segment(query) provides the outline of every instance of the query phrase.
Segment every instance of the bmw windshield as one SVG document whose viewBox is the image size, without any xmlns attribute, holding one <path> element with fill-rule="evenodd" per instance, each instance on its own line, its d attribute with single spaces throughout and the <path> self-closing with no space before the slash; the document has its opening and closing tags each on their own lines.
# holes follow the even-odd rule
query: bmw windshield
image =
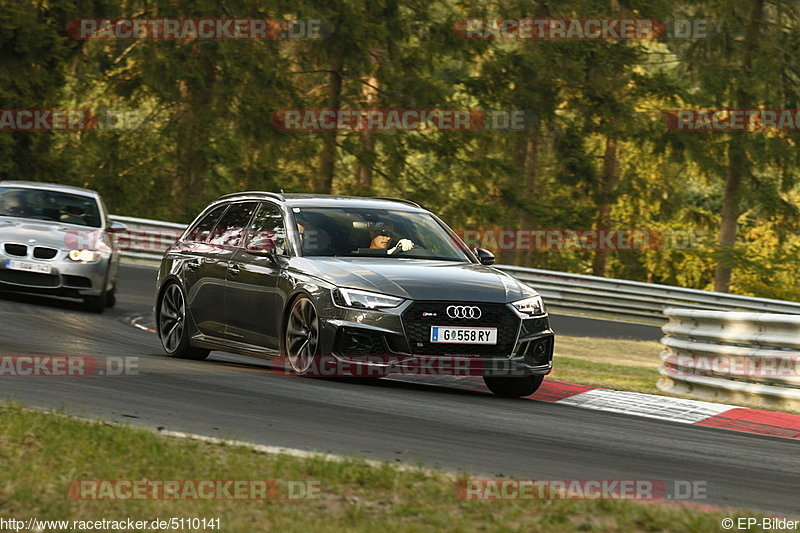
<svg viewBox="0 0 800 533">
<path fill-rule="evenodd" d="M 95 200 L 91 197 L 55 191 L 28 188 L 0 187 L 0 216 L 5 216 L 58 222 L 98 228 L 102 226 L 99 208 Z"/>
<path fill-rule="evenodd" d="M 433 259 L 465 262 L 470 261 L 464 245 L 430 214 L 426 213 L 390 210 L 316 207 L 305 208 L 295 207 L 293 211 L 302 242 L 304 256 L 371 257 Z"/>
</svg>

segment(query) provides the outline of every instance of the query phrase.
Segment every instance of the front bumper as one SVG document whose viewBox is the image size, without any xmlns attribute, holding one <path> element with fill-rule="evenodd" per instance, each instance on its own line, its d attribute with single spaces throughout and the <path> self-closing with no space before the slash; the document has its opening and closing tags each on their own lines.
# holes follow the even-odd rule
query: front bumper
<svg viewBox="0 0 800 533">
<path fill-rule="evenodd" d="M 449 376 L 525 376 L 547 374 L 552 370 L 554 335 L 547 315 L 528 318 L 520 318 L 509 304 L 489 304 L 471 302 L 467 305 L 494 306 L 498 308 L 491 319 L 496 322 L 476 321 L 470 325 L 488 327 L 499 327 L 500 333 L 497 346 L 473 345 L 432 345 L 421 341 L 420 333 L 428 336 L 429 326 L 442 322 L 441 318 L 432 318 L 427 327 L 416 322 L 410 328 L 409 312 L 419 308 L 420 304 L 445 305 L 453 302 L 416 302 L 408 301 L 397 308 L 377 311 L 342 308 L 331 303 L 320 316 L 322 330 L 320 352 L 322 370 L 330 375 L 347 375 L 378 376 L 391 374 Z M 509 316 L 501 316 L 504 305 L 508 310 Z"/>
<path fill-rule="evenodd" d="M 14 291 L 72 297 L 99 296 L 108 282 L 109 269 L 111 262 L 111 253 L 103 252 L 97 261 L 88 263 L 75 262 L 69 259 L 66 251 L 60 250 L 54 259 L 45 260 L 28 257 L 13 256 L 0 252 L 0 290 L 7 291 Z M 6 268 L 8 260 L 47 265 L 51 267 L 51 273 L 30 272 Z"/>
</svg>

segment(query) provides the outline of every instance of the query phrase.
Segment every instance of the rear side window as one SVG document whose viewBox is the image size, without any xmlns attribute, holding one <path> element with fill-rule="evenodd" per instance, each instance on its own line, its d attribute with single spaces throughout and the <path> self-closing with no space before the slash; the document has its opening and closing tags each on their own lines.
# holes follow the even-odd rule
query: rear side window
<svg viewBox="0 0 800 533">
<path fill-rule="evenodd" d="M 213 232 L 213 234 L 208 242 L 218 246 L 237 247 L 241 245 L 245 230 L 258 204 L 257 202 L 233 203 L 222 217 Z"/>
<path fill-rule="evenodd" d="M 186 235 L 185 240 L 196 242 L 207 242 L 215 225 L 229 205 L 222 205 L 213 209 L 201 219 L 195 225 Z"/>
</svg>

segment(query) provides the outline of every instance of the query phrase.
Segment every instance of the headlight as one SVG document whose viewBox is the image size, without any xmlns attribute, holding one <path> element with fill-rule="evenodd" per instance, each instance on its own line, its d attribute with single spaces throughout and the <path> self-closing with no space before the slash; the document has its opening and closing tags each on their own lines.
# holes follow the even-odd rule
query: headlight
<svg viewBox="0 0 800 533">
<path fill-rule="evenodd" d="M 91 262 L 97 260 L 100 256 L 100 254 L 94 251 L 83 249 L 85 250 L 70 250 L 68 254 L 69 259 L 73 261 L 86 262 Z"/>
<path fill-rule="evenodd" d="M 513 302 L 512 305 L 523 315 L 532 316 L 545 314 L 546 310 L 541 296 L 538 295 Z"/>
<path fill-rule="evenodd" d="M 401 298 L 371 292 L 352 289 L 340 288 L 332 290 L 333 300 L 339 306 L 363 309 L 370 309 L 393 308 L 399 306 L 404 300 Z"/>
</svg>

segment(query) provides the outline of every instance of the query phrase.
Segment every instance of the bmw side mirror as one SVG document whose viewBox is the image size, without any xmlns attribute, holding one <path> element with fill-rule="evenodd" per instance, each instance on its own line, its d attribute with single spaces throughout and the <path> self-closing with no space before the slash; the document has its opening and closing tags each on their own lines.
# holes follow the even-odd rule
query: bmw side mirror
<svg viewBox="0 0 800 533">
<path fill-rule="evenodd" d="M 475 248 L 473 251 L 476 256 L 481 264 L 486 265 L 491 265 L 495 263 L 495 256 L 489 251 L 485 249 L 481 248 Z"/>
</svg>

